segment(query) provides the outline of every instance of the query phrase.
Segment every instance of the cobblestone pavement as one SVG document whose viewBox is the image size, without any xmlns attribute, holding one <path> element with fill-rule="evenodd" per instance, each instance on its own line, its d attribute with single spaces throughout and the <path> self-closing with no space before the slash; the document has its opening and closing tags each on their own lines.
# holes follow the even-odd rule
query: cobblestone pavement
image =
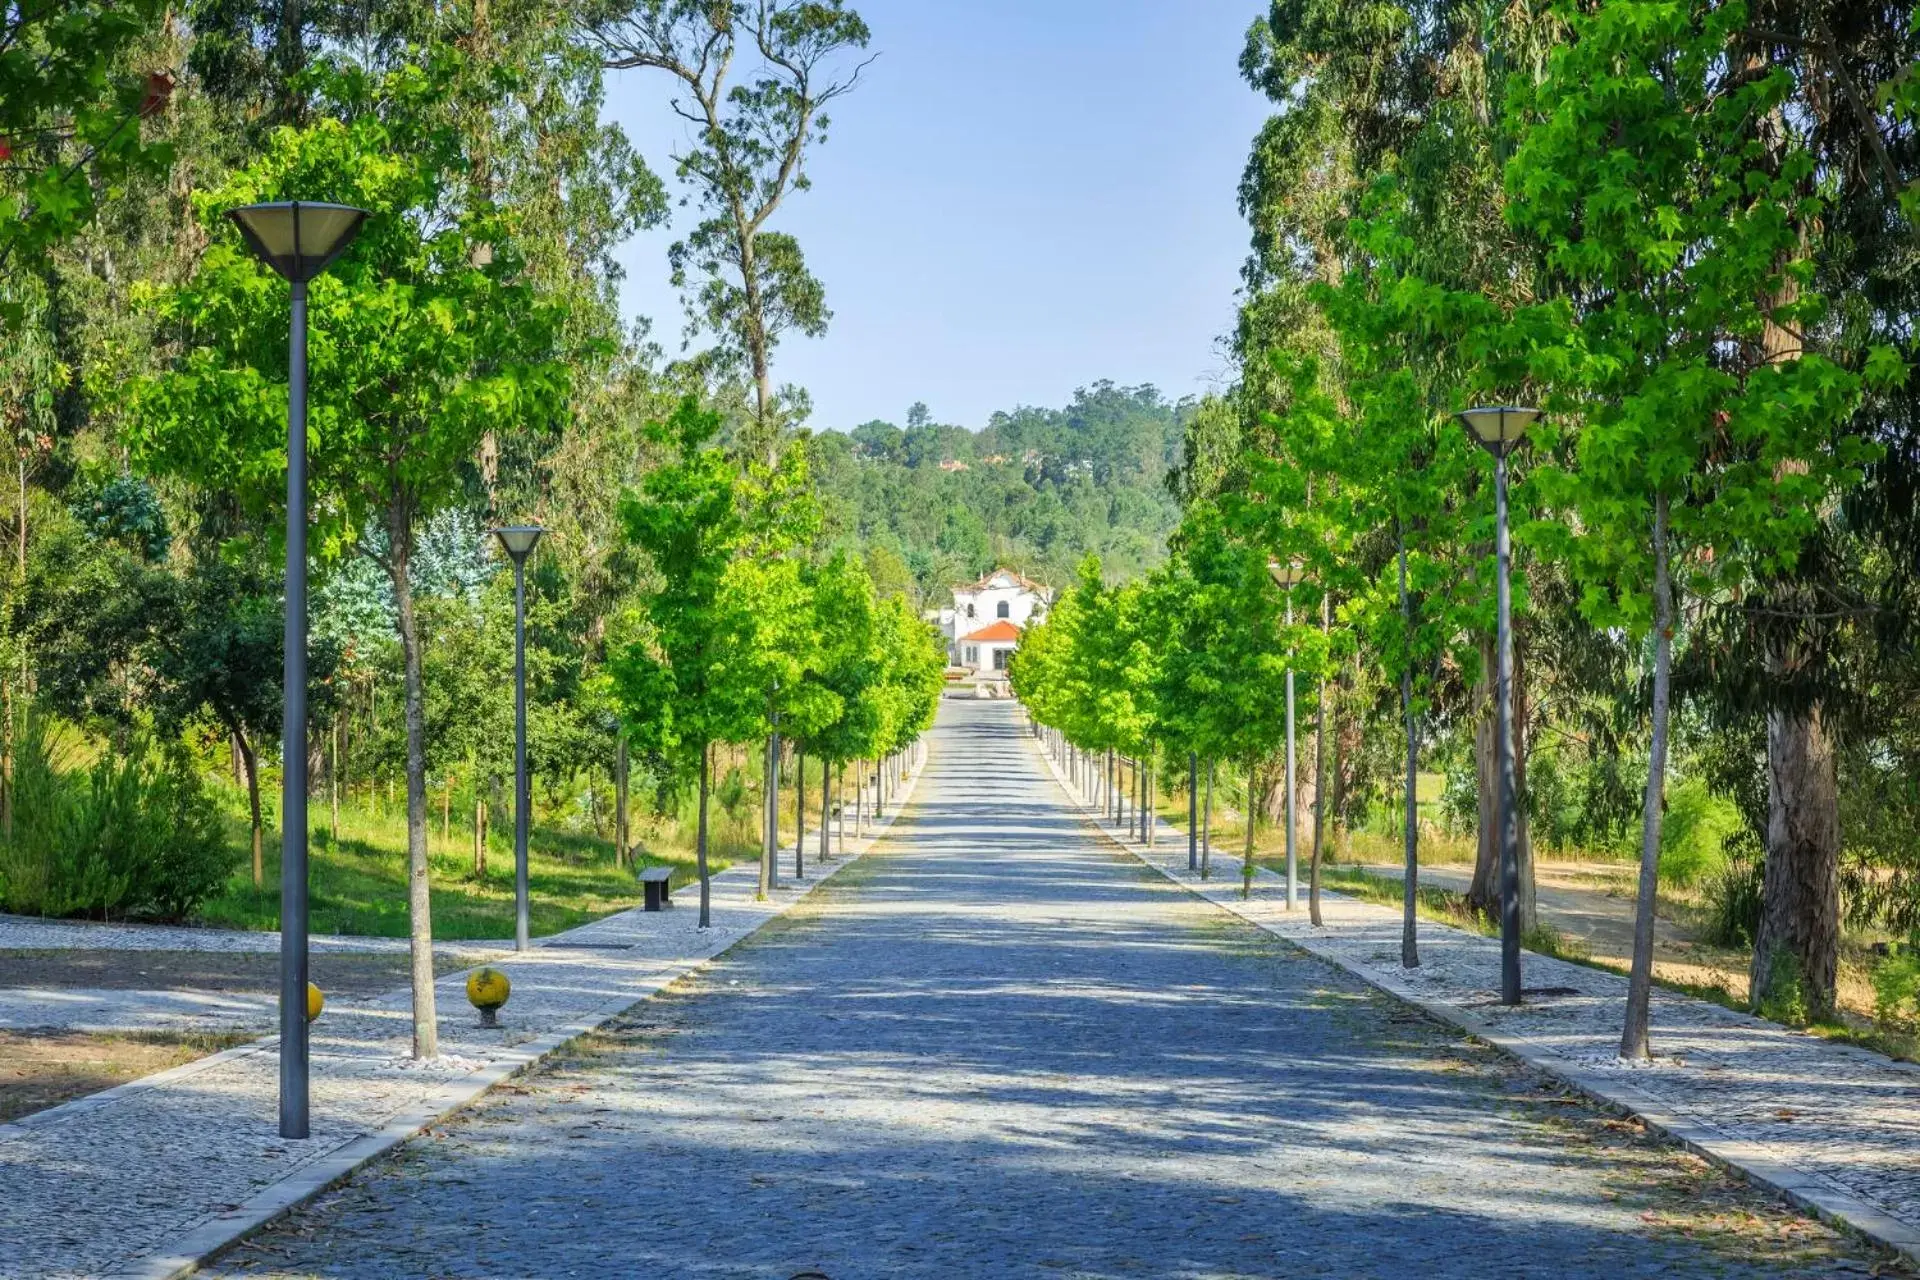
<svg viewBox="0 0 1920 1280">
<path fill-rule="evenodd" d="M 246 1218 L 256 1197 L 271 1199 L 300 1178 L 396 1127 L 401 1134 L 469 1099 L 476 1079 L 555 1037 L 577 1034 L 655 992 L 790 908 L 801 896 L 790 877 L 772 901 L 754 902 L 755 866 L 739 865 L 713 879 L 713 929 L 697 931 L 697 887 L 676 895 L 676 908 L 664 913 L 625 912 L 543 940 L 530 955 L 497 960 L 514 987 L 498 1030 L 482 1030 L 464 997 L 463 974 L 447 975 L 436 985 L 441 1057 L 421 1064 L 410 1059 L 410 997 L 405 990 L 331 1006 L 313 1028 L 311 1137 L 282 1141 L 277 1134 L 277 1038 L 266 1039 L 136 1082 L 0 1125 L 0 1278 L 146 1273 L 154 1258 Z"/>
<path fill-rule="evenodd" d="M 226 929 L 148 924 L 53 920 L 0 913 L 0 950 L 53 949 L 203 951 L 250 953 L 279 951 L 279 931 Z M 344 935 L 314 934 L 308 939 L 312 951 L 407 952 L 408 939 Z M 461 945 L 473 950 L 511 949 L 511 940 L 497 941 L 463 941 Z"/>
<path fill-rule="evenodd" d="M 1204 903 L 1112 850 L 1065 807 L 1004 703 L 948 703 L 918 797 L 887 843 L 798 910 L 662 1000 L 640 1006 L 576 1054 L 475 1108 L 227 1255 L 226 1274 L 326 1277 L 635 1276 L 784 1280 L 811 1271 L 839 1280 L 915 1277 L 1439 1277 L 1818 1276 L 1867 1273 L 1884 1259 L 1796 1215 L 1355 981 Z"/>
<path fill-rule="evenodd" d="M 1784 1186 L 1913 1253 L 1920 1252 L 1920 1069 L 1852 1046 L 1835 1043 L 1656 986 L 1649 1023 L 1655 1061 L 1627 1064 L 1618 1058 L 1627 980 L 1615 973 L 1529 953 L 1522 958 L 1527 1000 L 1517 1009 L 1500 1004 L 1498 940 L 1423 919 L 1419 924 L 1419 967 L 1409 971 L 1400 965 L 1401 915 L 1397 910 L 1328 894 L 1320 929 L 1307 918 L 1305 867 L 1301 868 L 1298 908 L 1286 909 L 1283 879 L 1262 869 L 1250 900 L 1240 900 L 1240 860 L 1215 849 L 1213 878 L 1205 883 L 1187 871 L 1186 836 L 1161 825 L 1155 849 L 1129 848 L 1172 879 L 1219 902 L 1280 937 L 1296 939 L 1410 999 L 1458 1010 L 1581 1087 L 1614 1098 L 1705 1145 L 1721 1156 Z"/>
</svg>

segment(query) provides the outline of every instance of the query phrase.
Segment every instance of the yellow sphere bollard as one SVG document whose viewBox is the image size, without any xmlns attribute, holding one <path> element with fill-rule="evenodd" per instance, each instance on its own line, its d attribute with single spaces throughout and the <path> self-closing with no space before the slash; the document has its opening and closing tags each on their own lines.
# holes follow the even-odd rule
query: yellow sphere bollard
<svg viewBox="0 0 1920 1280">
<path fill-rule="evenodd" d="M 507 1001 L 511 992 L 511 983 L 505 974 L 489 966 L 477 969 L 470 974 L 467 981 L 467 995 L 470 1002 L 481 1014 L 481 1027 L 496 1027 L 500 1025 L 496 1016 L 497 1012 Z"/>
<path fill-rule="evenodd" d="M 307 986 L 307 1019 L 310 1023 L 317 1019 L 323 1011 L 325 1003 L 322 991 L 316 984 L 309 982 Z"/>
</svg>

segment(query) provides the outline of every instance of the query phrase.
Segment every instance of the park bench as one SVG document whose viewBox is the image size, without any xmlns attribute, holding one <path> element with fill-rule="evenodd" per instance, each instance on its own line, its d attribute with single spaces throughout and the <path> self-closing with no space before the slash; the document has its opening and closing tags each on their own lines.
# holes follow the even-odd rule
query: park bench
<svg viewBox="0 0 1920 1280">
<path fill-rule="evenodd" d="M 646 866 L 638 872 L 644 895 L 644 910 L 654 912 L 671 905 L 670 890 L 671 869 L 663 866 Z"/>
</svg>

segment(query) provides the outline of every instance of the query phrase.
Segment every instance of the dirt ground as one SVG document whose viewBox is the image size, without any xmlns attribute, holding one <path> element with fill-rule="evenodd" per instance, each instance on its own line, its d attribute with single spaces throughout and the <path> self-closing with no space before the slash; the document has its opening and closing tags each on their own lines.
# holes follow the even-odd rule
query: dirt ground
<svg viewBox="0 0 1920 1280">
<path fill-rule="evenodd" d="M 273 953 L 231 953 L 184 951 L 107 951 L 63 950 L 0 950 L 0 987 L 75 987 L 109 989 L 189 990 L 226 993 L 271 993 L 278 990 L 278 955 Z M 310 956 L 310 977 L 328 996 L 361 998 L 379 995 L 408 984 L 409 960 L 405 953 L 362 954 L 318 951 Z M 435 951 L 436 972 L 450 973 L 483 962 L 491 952 Z"/>
<path fill-rule="evenodd" d="M 0 1031 L 0 1123 L 200 1058 L 254 1038 L 252 1033 L 152 1033 L 98 1034 L 58 1031 Z"/>
<path fill-rule="evenodd" d="M 1581 944 L 1593 960 L 1623 970 L 1630 966 L 1638 868 L 1630 864 L 1543 860 L 1536 865 L 1536 902 L 1542 922 Z M 1723 987 L 1734 1001 L 1744 1001 L 1748 992 L 1750 954 L 1745 950 L 1714 947 L 1698 939 L 1688 921 L 1688 906 L 1669 897 L 1657 907 L 1655 935 L 1655 974 L 1659 980 L 1699 987 Z M 1838 991 L 1841 1008 L 1858 1020 L 1872 1017 L 1875 994 L 1864 970 L 1843 956 Z M 1471 865 L 1422 865 L 1421 883 L 1464 893 L 1471 883 Z M 1359 868 L 1376 875 L 1398 878 L 1402 869 L 1396 864 L 1368 863 Z"/>
</svg>

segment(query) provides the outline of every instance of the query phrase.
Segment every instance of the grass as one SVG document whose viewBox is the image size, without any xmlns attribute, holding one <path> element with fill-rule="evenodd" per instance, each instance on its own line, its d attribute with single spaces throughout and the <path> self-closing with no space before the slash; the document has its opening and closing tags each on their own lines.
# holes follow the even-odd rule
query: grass
<svg viewBox="0 0 1920 1280">
<path fill-rule="evenodd" d="M 332 839 L 326 807 L 315 804 L 316 826 L 310 848 L 310 928 L 315 932 L 391 937 L 408 936 L 408 909 L 404 819 L 389 812 L 342 804 L 340 839 Z M 611 840 L 537 824 L 529 839 L 530 926 L 535 935 L 553 934 L 637 905 L 640 895 L 633 872 L 617 864 Z M 456 822 L 444 839 L 438 811 L 428 825 L 433 936 L 444 941 L 511 938 L 514 925 L 514 869 L 510 823 L 492 828 L 484 877 L 474 873 L 471 833 Z M 222 893 L 203 905 L 196 918 L 209 926 L 245 929 L 279 928 L 277 835 L 269 830 L 264 887 L 255 889 L 248 867 L 240 866 Z M 640 864 L 672 866 L 676 887 L 696 877 L 693 851 L 671 841 L 677 824 L 668 823 L 655 840 L 641 839 Z M 709 866 L 716 873 L 750 849 L 751 831 L 732 831 L 734 825 L 757 826 L 750 815 L 744 824 L 720 823 Z"/>
</svg>

